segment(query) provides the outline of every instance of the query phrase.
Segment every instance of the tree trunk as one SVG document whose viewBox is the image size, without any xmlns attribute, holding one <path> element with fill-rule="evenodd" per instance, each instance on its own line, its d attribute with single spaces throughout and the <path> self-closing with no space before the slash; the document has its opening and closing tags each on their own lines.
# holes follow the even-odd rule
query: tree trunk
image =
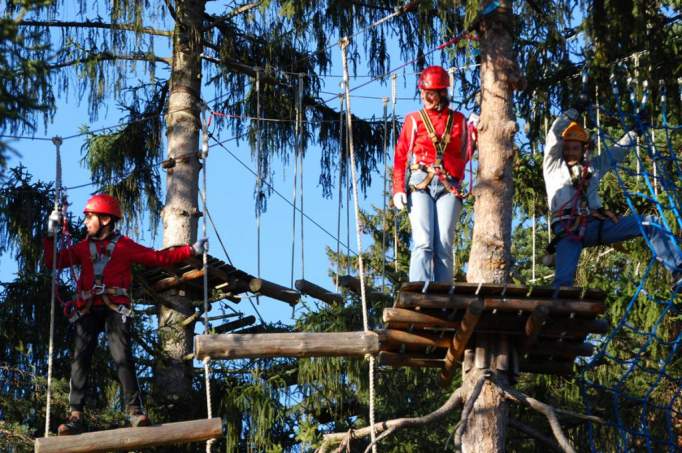
<svg viewBox="0 0 682 453">
<path fill-rule="evenodd" d="M 511 0 L 501 1 L 497 12 L 482 18 L 479 27 L 481 66 L 481 115 L 479 127 L 479 167 L 475 193 L 473 241 L 468 264 L 467 278 L 468 282 L 503 283 L 507 281 L 510 261 L 513 182 L 512 178 L 513 136 L 517 129 L 512 110 L 512 90 L 520 79 L 513 57 L 513 48 Z M 508 416 L 508 406 L 498 389 L 486 382 L 475 404 L 462 440 L 462 452 L 467 453 L 492 453 L 504 451 Z M 462 370 L 464 387 L 467 398 L 474 385 L 487 368 L 497 374 L 499 368 L 506 368 L 508 353 L 506 339 L 496 335 L 477 335 L 475 341 L 475 351 L 467 351 L 466 356 L 476 359 L 464 362 Z M 506 379 L 506 372 L 500 371 L 499 379 Z"/>
<path fill-rule="evenodd" d="M 175 157 L 176 165 L 167 174 L 166 202 L 162 214 L 164 231 L 163 240 L 164 246 L 190 243 L 196 239 L 197 229 L 199 163 L 196 157 L 200 130 L 201 40 L 201 18 L 204 12 L 205 0 L 175 0 L 176 21 L 173 39 L 173 57 L 167 123 L 168 157 Z M 159 339 L 165 357 L 157 362 L 155 370 L 156 392 L 166 406 L 164 410 L 170 415 L 181 412 L 186 418 L 192 387 L 192 364 L 182 358 L 192 352 L 194 323 L 182 327 L 182 321 L 194 313 L 194 309 L 182 292 L 171 290 L 163 296 L 172 299 L 175 307 L 187 307 L 183 310 L 175 310 L 163 305 L 158 306 Z"/>
</svg>

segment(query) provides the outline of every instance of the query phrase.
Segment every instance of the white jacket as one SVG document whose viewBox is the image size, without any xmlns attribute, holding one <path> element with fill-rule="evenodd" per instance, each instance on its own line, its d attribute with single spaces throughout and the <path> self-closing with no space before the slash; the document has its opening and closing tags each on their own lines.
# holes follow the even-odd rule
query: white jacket
<svg viewBox="0 0 682 453">
<path fill-rule="evenodd" d="M 563 157 L 563 141 L 561 134 L 573 119 L 577 118 L 577 112 L 572 109 L 561 114 L 552 124 L 545 141 L 543 167 L 543 173 L 550 211 L 558 216 L 563 209 L 572 209 L 575 203 L 580 203 L 581 200 L 576 200 L 576 189 L 572 182 L 570 170 Z M 618 163 L 622 161 L 633 147 L 637 136 L 636 132 L 630 131 L 621 138 L 613 147 L 603 150 L 600 155 L 588 156 L 589 170 L 592 174 L 584 197 L 590 210 L 601 209 L 602 203 L 598 191 L 601 178 Z"/>
</svg>

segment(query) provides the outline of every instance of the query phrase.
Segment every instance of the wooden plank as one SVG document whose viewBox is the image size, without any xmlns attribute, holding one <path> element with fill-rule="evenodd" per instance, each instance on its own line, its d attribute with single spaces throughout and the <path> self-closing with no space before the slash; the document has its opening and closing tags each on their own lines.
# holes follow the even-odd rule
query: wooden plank
<svg viewBox="0 0 682 453">
<path fill-rule="evenodd" d="M 603 334 L 608 332 L 609 325 L 606 320 L 558 318 L 553 318 L 545 325 L 539 337 L 583 339 L 588 333 Z M 402 316 L 400 312 L 393 311 L 390 315 L 390 321 L 384 320 L 388 329 L 406 330 L 411 329 L 419 330 L 423 329 L 435 332 L 442 330 L 456 331 L 460 324 L 456 321 L 451 321 L 431 315 L 414 312 L 409 316 Z M 476 327 L 476 333 L 489 334 L 525 335 L 525 317 L 504 314 L 492 315 L 486 311 L 481 317 Z M 388 310 L 405 310 L 403 309 L 384 309 Z"/>
<path fill-rule="evenodd" d="M 306 357 L 349 356 L 362 357 L 366 354 L 377 354 L 380 349 L 379 335 L 373 332 L 341 332 L 319 333 L 307 332 L 285 333 L 206 335 L 195 336 L 194 348 L 195 356 L 201 360 L 207 357 L 214 359 L 230 359 L 254 357 Z"/>
<path fill-rule="evenodd" d="M 451 342 L 449 337 L 442 337 L 437 335 L 421 334 L 423 333 L 417 334 L 399 330 L 388 329 L 378 332 L 382 346 L 382 347 L 397 347 L 403 345 L 410 347 L 419 347 L 448 348 Z"/>
<path fill-rule="evenodd" d="M 401 354 L 383 351 L 379 352 L 377 363 L 381 366 L 401 367 L 430 368 L 441 368 L 444 362 L 443 359 L 426 357 L 417 357 L 410 355 Z"/>
<path fill-rule="evenodd" d="M 460 360 L 468 342 L 472 335 L 484 309 L 484 303 L 482 299 L 478 299 L 467 306 L 459 327 L 454 335 L 445 357 L 444 368 L 440 376 L 441 380 L 441 384 L 446 384 L 451 381 L 453 373 L 452 373 L 454 364 Z"/>
<path fill-rule="evenodd" d="M 383 313 L 383 321 L 386 323 L 400 322 L 406 324 L 413 324 L 421 326 L 451 328 L 459 328 L 460 324 L 459 320 L 452 320 L 441 317 L 400 308 L 384 308 Z"/>
<path fill-rule="evenodd" d="M 213 418 L 163 424 L 154 426 L 134 428 L 124 428 L 106 431 L 94 432 L 71 436 L 58 436 L 35 439 L 35 453 L 70 453 L 93 452 L 106 452 L 114 450 L 132 450 L 143 448 L 193 442 L 199 442 L 224 436 L 224 428 L 221 418 Z"/>
<path fill-rule="evenodd" d="M 330 305 L 343 305 L 343 299 L 341 294 L 331 292 L 313 283 L 303 279 L 295 280 L 295 288 L 302 293 L 322 301 Z"/>
<path fill-rule="evenodd" d="M 537 299 L 484 297 L 486 311 L 497 310 L 505 312 L 516 312 L 520 310 L 530 312 L 539 306 L 547 306 L 552 314 L 573 314 L 592 317 L 605 313 L 605 307 L 604 303 L 565 299 Z M 404 292 L 400 292 L 395 304 L 396 308 L 417 308 L 450 309 L 454 310 L 464 308 L 479 297 L 473 295 L 443 294 L 428 294 Z"/>
<path fill-rule="evenodd" d="M 453 285 L 441 283 L 429 283 L 428 294 L 451 294 L 474 295 L 488 297 L 501 297 L 504 295 L 512 297 L 525 296 L 531 294 L 543 298 L 576 299 L 592 301 L 604 301 L 606 298 L 606 293 L 598 289 L 594 289 L 574 287 L 562 287 L 558 290 L 553 287 L 546 286 L 528 287 L 521 285 L 479 284 L 478 283 L 456 282 L 453 290 Z M 400 288 L 400 292 L 406 292 L 421 293 L 424 287 L 424 282 L 420 281 L 403 283 Z"/>
<path fill-rule="evenodd" d="M 214 332 L 217 334 L 223 334 L 235 330 L 239 328 L 248 326 L 254 324 L 256 321 L 256 317 L 252 315 L 240 319 L 225 323 L 219 326 L 215 327 Z"/>
<path fill-rule="evenodd" d="M 549 356 L 563 358 L 573 358 L 577 356 L 592 356 L 594 352 L 594 345 L 588 342 L 577 343 L 564 341 L 543 341 L 534 345 L 526 353 L 532 356 Z"/>
<path fill-rule="evenodd" d="M 253 293 L 266 296 L 278 300 L 286 302 L 291 305 L 296 305 L 300 299 L 300 294 L 298 291 L 258 278 L 252 278 L 249 283 L 249 290 Z"/>
</svg>

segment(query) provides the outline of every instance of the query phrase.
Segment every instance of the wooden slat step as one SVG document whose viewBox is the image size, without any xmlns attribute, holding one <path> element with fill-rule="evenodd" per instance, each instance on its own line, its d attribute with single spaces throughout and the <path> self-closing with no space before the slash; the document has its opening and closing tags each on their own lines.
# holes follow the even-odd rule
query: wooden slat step
<svg viewBox="0 0 682 453">
<path fill-rule="evenodd" d="M 224 436 L 224 427 L 221 418 L 212 418 L 163 424 L 155 426 L 132 428 L 124 428 L 105 431 L 94 432 L 77 435 L 39 438 L 35 440 L 35 453 L 69 453 L 104 452 L 121 450 L 125 451 L 143 448 L 204 441 Z"/>
</svg>

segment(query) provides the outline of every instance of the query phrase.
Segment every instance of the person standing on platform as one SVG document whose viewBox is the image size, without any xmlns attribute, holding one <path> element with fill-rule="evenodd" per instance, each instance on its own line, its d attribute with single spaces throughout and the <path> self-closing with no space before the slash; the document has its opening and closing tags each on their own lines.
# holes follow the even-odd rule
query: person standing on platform
<svg viewBox="0 0 682 453">
<path fill-rule="evenodd" d="M 72 246 L 58 252 L 56 263 L 57 268 L 80 266 L 80 274 L 77 284 L 77 298 L 66 314 L 75 327 L 74 349 L 72 358 L 69 396 L 70 412 L 67 421 L 58 427 L 58 435 L 80 434 L 84 430 L 83 413 L 91 362 L 101 332 L 106 331 L 109 348 L 117 370 L 118 378 L 123 389 L 124 404 L 131 426 L 150 426 L 150 420 L 144 412 L 132 355 L 131 338 L 131 319 L 132 313 L 129 289 L 132 282 L 131 266 L 136 263 L 148 266 L 166 266 L 203 253 L 205 248 L 206 239 L 200 239 L 193 245 L 184 245 L 157 251 L 142 246 L 117 231 L 116 225 L 123 215 L 118 200 L 108 194 L 96 194 L 89 199 L 84 209 L 87 238 Z M 52 267 L 54 235 L 62 228 L 63 219 L 60 211 L 56 210 L 51 213 L 48 223 L 47 237 L 44 241 L 46 263 L 48 267 Z"/>
<path fill-rule="evenodd" d="M 409 281 L 453 282 L 453 237 L 463 204 L 460 186 L 464 176 L 465 163 L 470 156 L 472 135 L 475 131 L 475 122 L 468 123 L 464 115 L 450 109 L 448 91 L 450 79 L 446 70 L 439 66 L 430 66 L 421 73 L 418 83 L 423 108 L 407 115 L 395 149 L 393 181 L 393 203 L 398 210 L 407 209 L 412 231 L 412 248 L 409 270 Z"/>
</svg>

